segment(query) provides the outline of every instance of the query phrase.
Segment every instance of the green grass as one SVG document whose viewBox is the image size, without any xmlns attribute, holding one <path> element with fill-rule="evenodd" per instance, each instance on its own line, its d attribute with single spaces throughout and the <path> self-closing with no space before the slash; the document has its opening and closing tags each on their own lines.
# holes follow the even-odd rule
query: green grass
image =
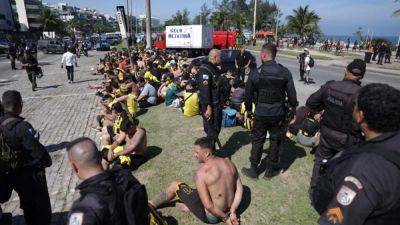
<svg viewBox="0 0 400 225">
<path fill-rule="evenodd" d="M 248 179 L 241 175 L 245 190 L 244 205 L 250 204 L 242 215 L 242 224 L 255 225 L 265 224 L 274 225 L 313 224 L 317 221 L 317 215 L 310 205 L 307 194 L 313 158 L 309 154 L 309 150 L 289 143 L 285 143 L 281 155 L 281 163 L 287 170 L 270 181 L 266 181 L 262 179 L 255 181 Z M 140 181 L 146 185 L 150 199 L 159 195 L 160 191 L 167 187 L 172 181 L 177 180 L 193 185 L 193 172 L 198 165 L 193 155 L 193 142 L 204 135 L 201 117 L 186 118 L 175 109 L 167 108 L 163 105 L 150 108 L 147 113 L 139 117 L 141 126 L 147 129 L 149 149 L 160 153 L 134 172 Z M 249 132 L 242 127 L 224 128 L 220 136 L 221 141 L 227 151 L 232 154 L 231 158 L 239 170 L 243 167 L 249 165 L 248 159 L 251 146 Z M 173 224 L 192 225 L 202 224 L 192 214 L 178 212 L 170 208 L 161 210 L 163 215 L 168 217 Z"/>
</svg>

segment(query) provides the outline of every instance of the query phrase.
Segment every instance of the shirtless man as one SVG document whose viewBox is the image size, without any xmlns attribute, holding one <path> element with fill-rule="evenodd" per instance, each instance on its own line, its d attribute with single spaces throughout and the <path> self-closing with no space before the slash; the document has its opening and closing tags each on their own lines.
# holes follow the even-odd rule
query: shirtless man
<svg viewBox="0 0 400 225">
<path fill-rule="evenodd" d="M 156 199 L 150 201 L 149 203 L 156 208 L 163 204 L 171 202 L 176 196 L 182 203 L 175 204 L 180 210 L 192 212 L 195 216 L 203 222 L 209 224 L 215 224 L 222 221 L 229 225 L 239 225 L 239 220 L 236 211 L 241 201 L 243 192 L 243 187 L 239 175 L 235 166 L 232 162 L 227 159 L 217 157 L 212 154 L 212 142 L 207 137 L 198 139 L 195 143 L 194 154 L 201 166 L 194 172 L 196 189 L 192 189 L 186 184 L 181 182 L 175 181 Z"/>
<path fill-rule="evenodd" d="M 136 124 L 130 120 L 125 120 L 127 121 L 123 121 L 120 127 L 120 132 L 117 138 L 119 144 L 126 143 L 122 146 L 115 146 L 115 142 L 110 146 L 104 146 L 102 150 L 103 158 L 103 167 L 108 168 L 111 163 L 114 163 L 114 166 L 125 168 L 129 168 L 133 169 L 136 168 L 146 161 L 146 159 L 144 155 L 147 149 L 147 139 L 146 130 L 142 128 L 136 126 Z"/>
</svg>

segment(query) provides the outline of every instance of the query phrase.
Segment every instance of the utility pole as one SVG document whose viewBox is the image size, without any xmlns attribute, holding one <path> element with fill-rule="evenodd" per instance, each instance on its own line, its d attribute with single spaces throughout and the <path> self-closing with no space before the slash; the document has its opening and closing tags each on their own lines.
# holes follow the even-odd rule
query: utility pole
<svg viewBox="0 0 400 225">
<path fill-rule="evenodd" d="M 146 0 L 146 43 L 147 41 L 146 46 L 147 49 L 151 49 L 152 45 L 151 40 L 151 5 L 150 0 Z"/>
<path fill-rule="evenodd" d="M 279 8 L 277 8 L 276 13 L 276 17 L 275 32 L 275 41 L 278 46 L 278 34 L 279 20 L 278 21 L 279 17 Z"/>
<path fill-rule="evenodd" d="M 253 39 L 255 39 L 256 31 L 256 25 L 257 9 L 257 1 L 259 0 L 254 0 L 254 7 L 253 22 Z"/>
</svg>

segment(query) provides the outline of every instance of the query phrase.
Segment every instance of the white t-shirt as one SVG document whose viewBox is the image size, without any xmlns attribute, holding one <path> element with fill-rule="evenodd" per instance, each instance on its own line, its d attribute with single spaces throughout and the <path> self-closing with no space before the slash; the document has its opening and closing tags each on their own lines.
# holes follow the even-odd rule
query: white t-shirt
<svg viewBox="0 0 400 225">
<path fill-rule="evenodd" d="M 304 60 L 305 64 L 305 70 L 307 71 L 311 70 L 311 67 L 308 65 L 310 61 L 310 55 L 309 55 L 305 57 L 305 62 Z"/>
</svg>

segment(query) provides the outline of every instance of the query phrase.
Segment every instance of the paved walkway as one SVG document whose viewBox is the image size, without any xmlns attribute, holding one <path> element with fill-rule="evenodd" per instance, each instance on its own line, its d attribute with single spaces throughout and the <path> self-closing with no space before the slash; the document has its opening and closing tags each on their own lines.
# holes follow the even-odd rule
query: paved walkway
<svg viewBox="0 0 400 225">
<path fill-rule="evenodd" d="M 74 199 L 80 196 L 75 190 L 78 180 L 71 171 L 67 157 L 65 153 L 65 143 L 81 136 L 86 136 L 98 141 L 101 134 L 90 128 L 95 124 L 95 118 L 96 114 L 100 109 L 93 91 L 87 88 L 88 83 L 100 83 L 101 76 L 93 76 L 89 74 L 90 70 L 104 53 L 91 51 L 89 59 L 85 57 L 78 59 L 78 66 L 75 72 L 75 84 L 67 84 L 66 70 L 60 68 L 61 55 L 54 55 L 42 65 L 45 75 L 38 83 L 39 88 L 36 92 L 32 92 L 25 72 L 21 70 L 14 72 L 8 78 L 0 81 L 0 95 L 6 90 L 15 89 L 22 93 L 24 101 L 24 107 L 22 116 L 26 118 L 36 128 L 40 130 L 41 134 L 41 143 L 44 144 L 50 153 L 54 164 L 46 170 L 47 179 L 53 214 L 52 224 L 62 225 L 65 224 L 66 215 Z M 23 213 L 19 206 L 19 197 L 14 193 L 10 201 L 3 206 L 4 212 L 12 212 L 14 217 L 13 221 L 13 225 L 25 225 L 22 215 Z"/>
</svg>

